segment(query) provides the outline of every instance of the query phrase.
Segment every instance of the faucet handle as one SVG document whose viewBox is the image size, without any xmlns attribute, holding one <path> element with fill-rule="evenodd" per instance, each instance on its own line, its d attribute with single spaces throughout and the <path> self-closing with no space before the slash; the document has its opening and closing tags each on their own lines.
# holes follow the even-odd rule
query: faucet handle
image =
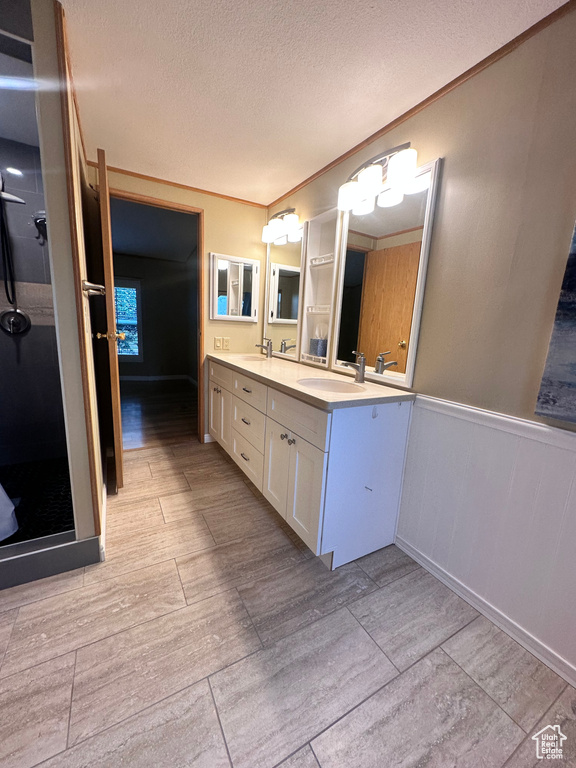
<svg viewBox="0 0 576 768">
<path fill-rule="evenodd" d="M 390 349 L 389 351 L 379 353 L 378 357 L 384 359 L 386 355 L 392 354 L 391 353 Z"/>
<path fill-rule="evenodd" d="M 365 356 L 363 352 L 352 351 L 352 355 L 353 354 L 358 358 L 364 358 Z"/>
</svg>

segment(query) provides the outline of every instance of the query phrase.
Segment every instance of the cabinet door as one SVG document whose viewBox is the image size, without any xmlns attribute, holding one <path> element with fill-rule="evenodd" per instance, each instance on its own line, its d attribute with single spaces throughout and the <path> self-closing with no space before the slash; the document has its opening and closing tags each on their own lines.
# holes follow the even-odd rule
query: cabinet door
<svg viewBox="0 0 576 768">
<path fill-rule="evenodd" d="M 322 514 L 324 503 L 325 469 L 328 455 L 298 436 L 290 434 L 290 438 L 294 441 L 290 448 L 286 516 L 286 520 L 305 543 L 315 554 L 320 554 Z"/>
<path fill-rule="evenodd" d="M 220 392 L 220 388 L 215 381 L 210 380 L 209 385 L 209 433 L 216 441 L 220 442 L 220 436 L 221 414 L 220 405 L 221 401 Z"/>
<path fill-rule="evenodd" d="M 219 443 L 228 453 L 232 453 L 233 449 L 232 432 L 232 415 L 233 395 L 227 390 L 220 387 L 220 430 Z"/>
<path fill-rule="evenodd" d="M 268 417 L 266 425 L 266 432 L 264 466 L 264 475 L 262 492 L 264 496 L 281 515 L 286 518 L 289 458 L 291 453 L 287 438 L 289 431 Z"/>
</svg>

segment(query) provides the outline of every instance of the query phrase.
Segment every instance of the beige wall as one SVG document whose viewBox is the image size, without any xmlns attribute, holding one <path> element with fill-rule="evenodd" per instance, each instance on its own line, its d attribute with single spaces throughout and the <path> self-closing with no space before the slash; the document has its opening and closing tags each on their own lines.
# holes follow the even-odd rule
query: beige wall
<svg viewBox="0 0 576 768">
<path fill-rule="evenodd" d="M 310 218 L 335 206 L 338 187 L 362 161 L 387 148 L 409 141 L 418 149 L 420 163 L 444 157 L 431 251 L 413 390 L 425 394 L 532 419 L 576 214 L 576 143 L 573 136 L 576 111 L 576 12 L 572 12 L 523 44 L 518 49 L 290 197 L 283 200 L 273 210 L 294 206 L 301 218 Z"/>
<path fill-rule="evenodd" d="M 228 336 L 231 341 L 231 352 L 254 352 L 254 345 L 261 342 L 262 336 L 264 305 L 266 247 L 261 240 L 262 228 L 266 222 L 266 209 L 255 206 L 124 174 L 109 172 L 110 190 L 120 190 L 202 209 L 204 213 L 204 243 L 205 291 L 206 305 L 204 313 L 205 329 L 205 352 L 214 350 L 214 336 Z M 209 319 L 209 252 L 255 259 L 261 261 L 259 316 L 258 323 L 226 321 L 213 321 Z"/>
</svg>

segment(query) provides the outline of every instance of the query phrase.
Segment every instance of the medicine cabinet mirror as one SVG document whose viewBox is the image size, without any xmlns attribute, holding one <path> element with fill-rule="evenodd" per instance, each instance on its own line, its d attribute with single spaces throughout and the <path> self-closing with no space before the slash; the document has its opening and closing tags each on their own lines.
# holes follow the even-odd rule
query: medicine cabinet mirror
<svg viewBox="0 0 576 768">
<path fill-rule="evenodd" d="M 258 316 L 259 292 L 259 273 L 260 263 L 256 260 L 214 253 L 210 253 L 210 320 L 229 320 L 249 322 L 257 322 Z"/>
<path fill-rule="evenodd" d="M 377 208 L 368 215 L 341 214 L 342 233 L 335 319 L 335 330 L 332 347 L 332 369 L 342 372 L 351 372 L 343 363 L 356 361 L 353 351 L 362 352 L 366 355 L 366 379 L 404 386 L 412 386 L 436 191 L 441 160 L 436 160 L 419 168 L 417 174 L 422 191 L 405 195 L 401 203 L 393 207 Z M 382 367 L 378 359 L 384 352 L 384 372 L 376 373 L 374 367 Z M 394 361 L 397 365 L 385 367 Z"/>
<path fill-rule="evenodd" d="M 289 242 L 283 245 L 268 244 L 267 265 L 266 320 L 264 332 L 264 336 L 272 339 L 273 353 L 292 358 L 296 358 L 298 343 L 298 323 L 300 303 L 301 283 L 301 260 L 302 242 L 293 243 Z"/>
</svg>

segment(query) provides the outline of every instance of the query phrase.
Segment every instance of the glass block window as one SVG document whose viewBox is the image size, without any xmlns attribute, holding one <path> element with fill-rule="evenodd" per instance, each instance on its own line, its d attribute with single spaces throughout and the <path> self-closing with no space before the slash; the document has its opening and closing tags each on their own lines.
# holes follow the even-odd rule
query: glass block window
<svg viewBox="0 0 576 768">
<path fill-rule="evenodd" d="M 125 340 L 118 340 L 118 354 L 123 362 L 142 360 L 141 308 L 140 281 L 116 278 L 115 283 L 115 303 L 117 332 L 125 334 Z"/>
</svg>

